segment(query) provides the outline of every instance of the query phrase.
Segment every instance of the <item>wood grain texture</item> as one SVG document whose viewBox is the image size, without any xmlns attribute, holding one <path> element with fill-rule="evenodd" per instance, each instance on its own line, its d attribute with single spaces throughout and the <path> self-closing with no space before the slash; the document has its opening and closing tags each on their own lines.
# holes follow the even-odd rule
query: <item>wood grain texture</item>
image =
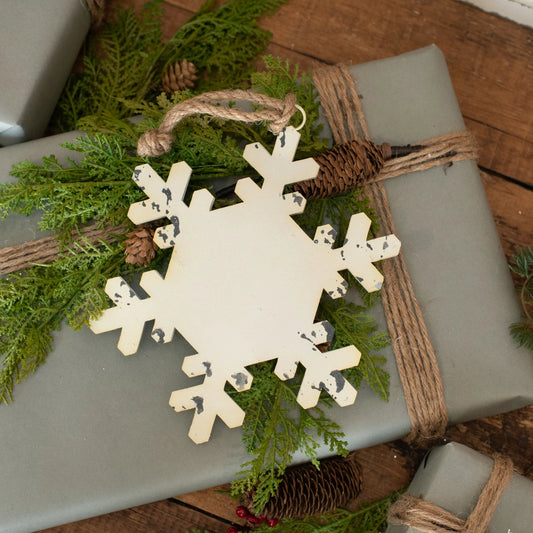
<svg viewBox="0 0 533 533">
<path fill-rule="evenodd" d="M 291 60 L 306 69 L 325 63 L 357 63 L 385 58 L 435 43 L 444 53 L 466 125 L 475 135 L 480 149 L 479 161 L 483 183 L 505 254 L 509 259 L 519 246 L 533 245 L 533 30 L 498 17 L 456 0 L 416 0 L 368 2 L 361 0 L 290 0 L 277 14 L 262 21 L 261 26 L 271 31 L 273 36 L 268 52 Z M 238 520 L 234 513 L 237 502 L 218 491 L 228 486 L 209 489 L 47 530 L 47 533 L 131 532 L 182 532 L 195 528 L 217 532 L 226 531 L 230 522 Z M 443 441 L 455 440 L 487 454 L 497 451 L 510 455 L 520 472 L 533 479 L 533 405 L 523 409 L 449 428 Z M 349 506 L 355 508 L 363 501 L 374 500 L 407 485 L 425 452 L 411 449 L 402 440 L 358 451 L 358 458 L 364 470 L 365 487 L 360 497 Z M 168 39 L 200 6 L 203 0 L 165 0 L 164 36 Z M 145 0 L 109 0 L 109 9 L 119 5 L 140 9 Z"/>
</svg>

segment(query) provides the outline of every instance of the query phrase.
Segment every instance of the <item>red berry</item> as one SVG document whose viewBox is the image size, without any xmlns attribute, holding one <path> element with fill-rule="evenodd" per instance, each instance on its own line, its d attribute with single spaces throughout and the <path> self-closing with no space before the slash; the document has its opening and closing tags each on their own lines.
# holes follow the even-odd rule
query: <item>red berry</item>
<svg viewBox="0 0 533 533">
<path fill-rule="evenodd" d="M 249 514 L 246 518 L 250 523 L 255 524 L 259 524 L 262 520 L 259 518 L 251 514 Z"/>
<path fill-rule="evenodd" d="M 247 517 L 249 513 L 248 509 L 246 507 L 242 506 L 238 506 L 235 511 L 237 516 L 243 518 Z"/>
<path fill-rule="evenodd" d="M 238 529 L 236 527 L 232 526 L 231 526 L 227 529 L 227 533 L 238 533 Z"/>
<path fill-rule="evenodd" d="M 276 518 L 271 518 L 273 519 L 268 519 L 266 520 L 266 524 L 270 527 L 275 527 L 278 523 L 278 519 Z"/>
</svg>

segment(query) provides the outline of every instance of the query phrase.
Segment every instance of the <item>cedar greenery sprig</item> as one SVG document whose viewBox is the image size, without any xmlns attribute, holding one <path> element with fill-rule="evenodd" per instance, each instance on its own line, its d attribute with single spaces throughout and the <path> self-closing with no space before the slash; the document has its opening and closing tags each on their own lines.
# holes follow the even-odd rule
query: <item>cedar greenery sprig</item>
<svg viewBox="0 0 533 533">
<path fill-rule="evenodd" d="M 78 329 L 106 305 L 108 299 L 103 288 L 108 277 L 124 270 L 123 251 L 120 244 L 108 245 L 102 242 L 98 247 L 85 242 L 75 244 L 71 250 L 63 252 L 52 264 L 32 267 L 23 272 L 11 274 L 0 280 L 0 351 L 3 355 L 2 368 L 0 372 L 0 403 L 13 401 L 13 388 L 16 382 L 24 380 L 43 363 L 51 349 L 53 331 L 59 330 L 64 319 L 71 327 Z"/>
<path fill-rule="evenodd" d="M 83 155 L 79 163 L 72 161 L 62 166 L 54 155 L 42 158 L 41 165 L 25 161 L 13 166 L 12 175 L 19 179 L 16 183 L 0 184 L 0 220 L 10 213 L 29 214 L 36 210 L 42 210 L 40 229 L 50 230 L 58 234 L 64 246 L 70 246 L 72 234 L 93 219 L 101 226 L 132 225 L 127 218 L 127 210 L 130 203 L 140 200 L 144 196 L 131 178 L 133 168 L 147 161 L 136 155 L 136 141 L 142 133 L 158 124 L 170 107 L 191 94 L 177 93 L 170 98 L 163 94 L 153 102 L 124 101 L 129 114 L 140 111 L 147 117 L 139 123 L 116 117 L 111 110 L 102 113 L 101 117 L 84 117 L 85 124 L 91 132 L 64 146 Z M 237 176 L 251 170 L 242 156 L 242 143 L 259 141 L 272 149 L 275 139 L 268 131 L 266 125 L 246 124 L 200 116 L 189 118 L 176 128 L 176 140 L 170 153 L 149 162 L 160 175 L 167 176 L 171 166 L 175 161 L 186 160 L 194 170 L 190 190 L 211 184 L 216 178 Z M 45 360 L 50 344 L 40 343 L 39 356 L 34 358 L 32 364 L 25 366 L 23 344 L 17 341 L 8 349 L 8 344 L 2 345 L 4 381 L 6 393 L 0 399 L 10 400 L 14 384 L 31 373 Z M 298 86 L 294 83 L 296 76 L 283 67 L 281 62 L 273 60 L 271 64 L 272 72 L 266 89 L 273 91 L 276 84 L 292 84 L 299 99 L 310 99 L 314 89 L 308 76 Z M 9 277 L 14 294 L 29 294 L 39 291 L 38 285 L 41 274 L 44 291 L 47 281 L 43 270 L 29 269 L 33 285 L 30 292 L 23 277 Z M 44 322 L 38 326 L 43 339 L 51 338 L 51 333 L 69 313 L 69 298 L 53 302 L 59 314 L 57 322 Z M 327 145 L 319 136 L 319 127 L 302 130 L 303 147 L 309 151 L 322 149 Z M 72 256 L 72 269 L 82 271 L 85 263 L 84 254 L 79 251 Z M 17 323 L 18 308 L 8 308 L 3 316 L 5 322 Z M 94 315 L 106 307 L 106 298 L 100 300 L 100 308 L 87 309 L 87 316 Z M 27 308 L 42 305 L 47 299 L 36 299 L 24 304 Z M 96 274 L 94 279 L 102 279 L 102 291 L 105 281 Z"/>
<path fill-rule="evenodd" d="M 148 161 L 161 176 L 167 176 L 173 162 L 184 160 L 193 168 L 191 190 L 215 183 L 217 179 L 246 175 L 257 177 L 241 156 L 244 143 L 259 142 L 271 150 L 275 140 L 264 124 L 245 124 L 201 116 L 188 117 L 177 126 L 171 152 L 149 161 L 136 156 L 136 141 L 143 132 L 157 126 L 170 107 L 195 93 L 179 91 L 170 97 L 155 92 L 163 65 L 181 58 L 191 60 L 207 74 L 199 88 L 225 88 L 244 78 L 251 68 L 249 50 L 263 50 L 268 34 L 256 27 L 256 17 L 273 12 L 283 1 L 231 0 L 216 10 L 208 0 L 196 15 L 177 32 L 170 45 L 161 45 L 159 1 L 148 3 L 138 17 L 130 10 L 121 10 L 113 23 L 103 29 L 100 44 L 89 43 L 85 71 L 70 78 L 55 120 L 63 128 L 83 127 L 90 133 L 65 146 L 83 155 L 81 162 L 61 165 L 53 155 L 43 159 L 41 166 L 24 161 L 13 168 L 19 183 L 0 185 L 0 218 L 11 212 L 28 213 L 40 208 L 44 213 L 40 227 L 60 233 L 64 243 L 63 253 L 49 266 L 38 266 L 0 280 L 0 347 L 4 356 L 0 380 L 0 403 L 10 401 L 15 382 L 25 378 L 43 362 L 51 347 L 52 335 L 64 319 L 75 328 L 97 316 L 108 304 L 103 288 L 108 277 L 131 275 L 132 270 L 124 261 L 122 243 L 98 246 L 69 242 L 70 234 L 94 218 L 100 226 L 127 224 L 127 206 L 143 196 L 130 178 L 134 166 Z M 271 361 L 253 367 L 254 385 L 248 392 L 232 395 L 248 413 L 243 426 L 243 442 L 253 458 L 245 464 L 232 489 L 238 494 L 254 485 L 258 501 L 256 508 L 273 494 L 282 474 L 298 449 L 316 464 L 321 441 L 335 454 L 347 454 L 342 428 L 327 418 L 321 405 L 305 411 L 295 402 L 301 373 L 291 382 L 283 382 L 273 375 Z M 357 386 L 365 379 L 380 396 L 387 398 L 388 376 L 382 369 L 383 361 L 376 353 L 387 341 L 366 315 L 366 309 L 376 298 L 363 297 L 361 306 L 323 301 L 318 316 L 328 319 L 337 330 L 336 346 L 355 344 L 363 353 L 359 368 L 345 374 Z M 267 72 L 253 74 L 248 86 L 279 98 L 292 91 L 308 114 L 296 157 L 308 157 L 326 148 L 318 123 L 318 102 L 311 78 L 278 59 L 266 57 Z M 366 199 L 357 191 L 336 199 L 309 201 L 305 212 L 297 221 L 311 231 L 327 221 L 339 228 L 339 240 L 343 239 L 351 213 L 362 211 L 372 214 Z M 207 28 L 217 29 L 216 43 L 202 48 Z M 168 251 L 161 251 L 149 268 L 164 264 Z M 135 122 L 126 118 L 141 113 L 145 119 Z M 231 47 L 232 54 L 222 58 L 223 47 Z M 234 77 L 230 83 L 223 77 L 224 71 Z M 323 394 L 322 405 L 331 403 Z M 210 56 L 198 59 L 208 49 Z M 353 287 L 354 277 L 346 276 Z M 294 126 L 302 119 L 294 116 Z M 239 66 L 232 71 L 228 63 Z"/>
<path fill-rule="evenodd" d="M 261 524 L 253 530 L 259 533 L 372 533 L 383 533 L 387 527 L 387 514 L 389 509 L 399 496 L 401 492 L 396 492 L 375 502 L 364 504 L 355 511 L 340 508 L 322 515 L 312 515 L 297 519 L 289 518 L 280 519 L 277 525 L 273 527 Z"/>
<path fill-rule="evenodd" d="M 228 387 L 227 391 L 246 413 L 243 425 L 243 439 L 247 452 L 254 457 L 242 465 L 243 470 L 237 473 L 238 478 L 232 483 L 232 494 L 238 496 L 253 489 L 254 495 L 254 508 L 259 512 L 275 493 L 286 469 L 292 462 L 295 453 L 300 450 L 314 465 L 319 467 L 317 448 L 322 441 L 336 455 L 346 456 L 349 451 L 341 428 L 326 416 L 322 406 L 330 406 L 334 403 L 329 395 L 322 393 L 318 406 L 305 410 L 297 403 L 296 399 L 303 375 L 301 367 L 294 380 L 280 381 L 273 373 L 275 362 L 267 362 L 250 367 L 254 380 L 251 390 L 239 393 Z M 321 320 L 327 319 L 335 328 L 335 340 L 330 348 L 334 349 L 353 344 L 362 352 L 359 366 L 343 371 L 343 375 L 358 389 L 365 380 L 376 393 L 387 402 L 389 393 L 389 374 L 384 370 L 385 358 L 378 352 L 391 343 L 387 333 L 378 331 L 377 325 L 368 310 L 377 300 L 373 299 L 359 305 L 341 299 L 333 300 L 325 295 L 321 300 L 316 317 Z M 358 203 L 359 212 L 367 200 L 357 192 L 344 198 L 338 197 L 336 209 L 331 211 L 316 209 L 304 212 L 300 220 L 306 222 L 305 216 L 319 225 L 325 222 L 324 216 L 333 214 L 333 225 L 349 214 L 343 201 L 353 208 Z M 358 284 L 353 277 L 347 277 L 350 288 Z"/>
<path fill-rule="evenodd" d="M 270 361 L 250 367 L 254 380 L 251 390 L 237 394 L 232 390 L 227 391 L 246 413 L 243 425 L 243 442 L 247 451 L 253 458 L 242 465 L 243 470 L 236 474 L 239 478 L 232 483 L 232 494 L 237 496 L 254 489 L 254 508 L 259 512 L 276 491 L 285 470 L 291 463 L 296 452 L 301 451 L 315 466 L 320 467 L 316 452 L 320 441 L 324 442 L 334 454 L 346 456 L 348 453 L 347 444 L 340 426 L 326 417 L 323 409 L 319 406 L 306 410 L 301 407 L 296 400 L 302 376 L 301 372 L 294 380 L 282 381 L 273 374 L 275 362 Z"/>
<path fill-rule="evenodd" d="M 520 249 L 519 253 L 513 256 L 513 262 L 510 266 L 511 271 L 519 277 L 521 283 L 519 295 L 523 317 L 522 321 L 514 323 L 510 326 L 510 330 L 511 334 L 518 344 L 527 348 L 533 351 L 533 248 L 528 247 Z"/>
<path fill-rule="evenodd" d="M 167 67 L 181 59 L 187 59 L 204 73 L 196 87 L 201 92 L 221 88 L 245 86 L 254 67 L 253 62 L 264 53 L 271 37 L 269 32 L 258 27 L 257 19 L 274 13 L 286 0 L 230 0 L 215 9 L 215 0 L 206 0 L 199 10 L 183 25 L 167 43 L 163 43 L 161 27 L 162 0 L 155 0 L 146 3 L 138 16 L 130 9 L 119 8 L 114 21 L 105 25 L 99 33 L 89 37 L 85 45 L 82 72 L 73 73 L 68 79 L 53 118 L 53 127 L 60 131 L 70 131 L 80 127 L 79 120 L 88 115 L 100 116 L 107 112 L 119 118 L 127 117 L 129 109 L 123 104 L 126 99 L 140 102 L 153 99 L 159 93 L 162 77 Z"/>
</svg>

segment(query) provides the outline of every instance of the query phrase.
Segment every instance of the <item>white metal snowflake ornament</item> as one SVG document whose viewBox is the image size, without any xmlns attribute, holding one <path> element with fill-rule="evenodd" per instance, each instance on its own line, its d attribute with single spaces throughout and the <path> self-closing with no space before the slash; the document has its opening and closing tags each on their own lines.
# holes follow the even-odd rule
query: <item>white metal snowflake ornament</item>
<svg viewBox="0 0 533 533">
<path fill-rule="evenodd" d="M 358 365 L 360 353 L 353 345 L 323 353 L 315 346 L 331 339 L 334 332 L 329 322 L 313 322 L 323 289 L 333 298 L 344 296 L 348 285 L 338 272 L 349 269 L 367 291 L 379 290 L 383 278 L 372 262 L 397 255 L 401 244 L 394 234 L 366 241 L 371 221 L 363 212 L 352 216 L 344 245 L 333 250 L 335 231 L 329 224 L 317 228 L 314 240 L 310 239 L 290 216 L 304 211 L 305 199 L 300 193 L 282 194 L 286 185 L 317 177 L 319 166 L 312 158 L 293 161 L 301 134 L 289 126 L 278 136 L 272 155 L 259 142 L 247 145 L 242 156 L 265 179 L 261 188 L 248 178 L 238 180 L 235 191 L 243 202 L 211 211 L 214 198 L 206 188 L 195 192 L 188 207 L 183 200 L 192 169 L 184 162 L 174 164 L 165 183 L 148 164 L 137 166 L 132 177 L 149 198 L 131 205 L 128 216 L 136 225 L 166 217 L 171 223 L 155 231 L 155 243 L 162 248 L 174 247 L 165 277 L 154 271 L 144 272 L 139 284 L 150 296 L 142 300 L 120 276 L 107 281 L 106 292 L 116 305 L 90 324 L 95 334 L 122 328 L 118 348 L 125 356 L 137 352 L 145 321 L 155 320 L 151 338 L 160 343 L 170 342 L 176 329 L 198 352 L 183 359 L 182 369 L 189 377 L 205 375 L 203 384 L 172 392 L 169 403 L 177 411 L 195 409 L 189 435 L 196 444 L 208 441 L 217 415 L 231 428 L 242 425 L 245 414 L 224 390 L 227 381 L 238 391 L 250 389 L 253 377 L 246 366 L 276 358 L 277 362 L 274 372 L 282 381 L 294 377 L 299 362 L 306 368 L 297 400 L 303 408 L 317 405 L 321 390 L 326 390 L 340 406 L 354 403 L 357 391 L 345 379 L 340 371 Z"/>
</svg>

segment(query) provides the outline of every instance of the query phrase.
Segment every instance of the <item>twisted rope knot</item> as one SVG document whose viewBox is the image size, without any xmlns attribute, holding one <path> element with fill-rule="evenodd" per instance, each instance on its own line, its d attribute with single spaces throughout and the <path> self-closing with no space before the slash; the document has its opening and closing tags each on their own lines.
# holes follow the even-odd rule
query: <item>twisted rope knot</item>
<svg viewBox="0 0 533 533">
<path fill-rule="evenodd" d="M 165 132 L 158 129 L 152 129 L 145 132 L 138 142 L 137 149 L 138 155 L 142 157 L 157 156 L 162 155 L 170 150 L 174 139 L 172 132 Z"/>
<path fill-rule="evenodd" d="M 275 134 L 279 133 L 286 127 L 289 122 L 291 118 L 295 113 L 297 109 L 297 101 L 296 97 L 292 92 L 286 95 L 281 107 L 279 118 L 274 118 L 270 123 L 270 131 Z"/>
<path fill-rule="evenodd" d="M 270 130 L 276 134 L 281 132 L 288 124 L 292 116 L 297 111 L 297 103 L 295 94 L 287 94 L 283 101 L 266 95 L 243 90 L 229 90 L 227 91 L 215 91 L 202 94 L 179 103 L 169 110 L 157 129 L 149 130 L 140 137 L 137 148 L 138 153 L 141 157 L 158 156 L 169 151 L 174 139 L 172 132 L 174 128 L 183 118 L 195 114 L 205 114 L 215 117 L 245 122 L 270 121 Z M 250 111 L 218 105 L 225 101 L 247 101 L 261 106 L 266 109 Z"/>
</svg>

